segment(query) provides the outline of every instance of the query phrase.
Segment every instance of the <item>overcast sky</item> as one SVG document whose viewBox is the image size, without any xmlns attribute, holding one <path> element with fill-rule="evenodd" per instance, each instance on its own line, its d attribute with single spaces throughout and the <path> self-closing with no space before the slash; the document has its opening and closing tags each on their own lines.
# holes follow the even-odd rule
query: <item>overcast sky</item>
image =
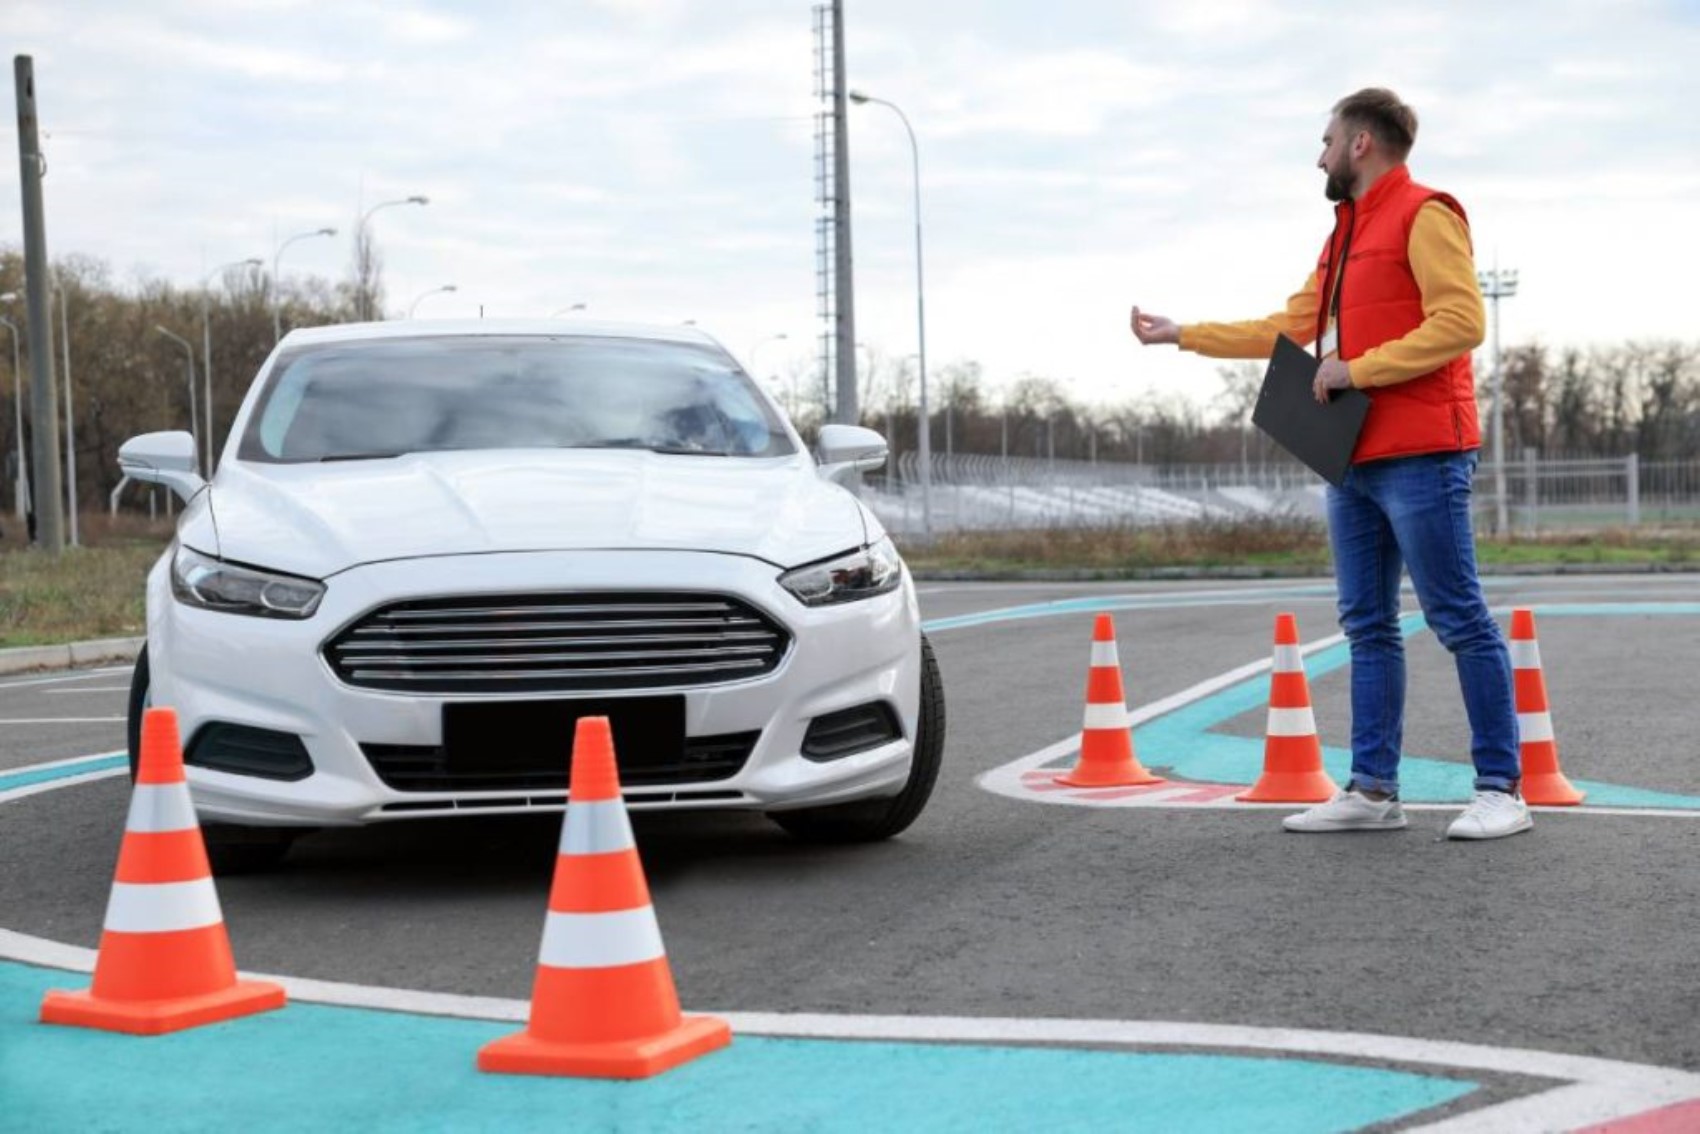
<svg viewBox="0 0 1700 1134">
<path fill-rule="evenodd" d="M 918 135 L 921 160 L 929 365 L 978 359 L 994 389 L 1027 372 L 1065 379 L 1078 399 L 1107 402 L 1163 391 L 1209 399 L 1220 389 L 1213 362 L 1132 343 L 1126 314 L 1133 301 L 1184 321 L 1265 315 L 1302 281 L 1331 222 L 1315 162 L 1330 104 L 1361 85 L 1390 85 L 1420 112 L 1414 175 L 1461 198 L 1472 220 L 1479 264 L 1518 268 L 1522 289 L 1502 306 L 1504 341 L 1586 345 L 1635 338 L 1700 339 L 1700 5 L 1696 0 L 1459 3 L 1065 0 L 846 0 L 850 84 L 903 106 Z M 147 274 L 190 287 L 223 262 L 273 254 L 284 237 L 328 225 L 341 235 L 292 243 L 280 271 L 342 278 L 361 207 L 417 193 L 431 201 L 374 215 L 393 315 L 442 283 L 459 288 L 421 301 L 420 316 L 542 316 L 580 302 L 597 318 L 698 323 L 746 361 L 763 340 L 756 367 L 763 375 L 804 364 L 816 351 L 813 18 L 808 0 L 568 0 L 556 3 L 311 3 L 294 0 L 0 0 L 0 46 L 34 56 L 45 148 L 49 252 L 105 259 L 120 280 Z M 858 338 L 893 359 L 916 349 L 911 153 L 898 117 L 872 104 L 850 111 Z M 0 245 L 21 246 L 15 114 L 4 115 Z"/>
</svg>

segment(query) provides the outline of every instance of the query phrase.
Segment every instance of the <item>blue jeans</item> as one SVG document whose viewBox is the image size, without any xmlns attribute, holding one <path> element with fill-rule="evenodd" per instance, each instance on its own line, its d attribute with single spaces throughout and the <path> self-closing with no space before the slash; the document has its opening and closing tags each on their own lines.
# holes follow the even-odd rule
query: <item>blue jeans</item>
<svg viewBox="0 0 1700 1134">
<path fill-rule="evenodd" d="M 1505 640 L 1488 609 L 1477 574 L 1471 522 L 1471 496 L 1476 451 L 1428 454 L 1352 465 L 1342 486 L 1328 488 L 1329 530 L 1335 566 L 1340 624 L 1351 646 L 1352 782 L 1358 789 L 1397 792 L 1406 689 L 1404 646 L 1398 623 L 1401 567 L 1407 567 L 1427 623 L 1454 658 L 1470 727 L 1476 790 L 1514 790 L 1521 775 L 1512 670 Z"/>
</svg>

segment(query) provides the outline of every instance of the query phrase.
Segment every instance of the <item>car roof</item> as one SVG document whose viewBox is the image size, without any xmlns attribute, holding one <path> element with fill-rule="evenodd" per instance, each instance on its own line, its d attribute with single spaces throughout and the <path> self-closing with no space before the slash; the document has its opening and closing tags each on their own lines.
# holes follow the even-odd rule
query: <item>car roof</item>
<svg viewBox="0 0 1700 1134">
<path fill-rule="evenodd" d="M 552 337 L 616 338 L 712 346 L 724 350 L 724 346 L 711 335 L 689 325 L 659 325 L 588 320 L 581 318 L 532 318 L 518 319 L 394 320 L 379 322 L 336 324 L 290 330 L 280 344 L 293 346 L 341 342 L 353 342 L 405 337 L 543 336 Z"/>
</svg>

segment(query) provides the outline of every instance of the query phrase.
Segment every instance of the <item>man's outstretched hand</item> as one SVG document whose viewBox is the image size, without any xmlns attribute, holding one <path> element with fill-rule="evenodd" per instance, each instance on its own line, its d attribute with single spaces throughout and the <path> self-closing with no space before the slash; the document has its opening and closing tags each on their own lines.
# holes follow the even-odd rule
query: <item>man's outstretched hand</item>
<svg viewBox="0 0 1700 1134">
<path fill-rule="evenodd" d="M 1180 328 L 1178 324 L 1169 318 L 1142 312 L 1138 307 L 1134 306 L 1131 313 L 1131 329 L 1136 338 L 1144 345 L 1165 344 L 1178 344 Z"/>
</svg>

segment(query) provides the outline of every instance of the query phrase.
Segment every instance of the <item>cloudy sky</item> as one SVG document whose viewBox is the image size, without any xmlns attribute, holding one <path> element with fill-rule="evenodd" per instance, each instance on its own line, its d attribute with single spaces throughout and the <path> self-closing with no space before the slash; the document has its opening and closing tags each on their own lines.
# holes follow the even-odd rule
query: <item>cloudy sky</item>
<svg viewBox="0 0 1700 1134">
<path fill-rule="evenodd" d="M 1472 218 L 1479 264 L 1518 268 L 1522 289 L 1502 307 L 1504 341 L 1586 345 L 1635 338 L 1700 338 L 1700 4 L 1693 0 L 1455 3 L 1078 0 L 846 0 L 850 84 L 903 106 L 920 140 L 929 365 L 979 360 L 993 390 L 1027 372 L 1058 378 L 1088 402 L 1179 392 L 1206 401 L 1220 389 L 1213 362 L 1135 346 L 1126 329 L 1131 302 L 1184 320 L 1265 315 L 1301 282 L 1330 222 L 1316 160 L 1329 105 L 1361 85 L 1393 86 L 1422 116 L 1413 172 L 1461 198 Z M 99 256 L 121 279 L 155 275 L 190 288 L 223 262 L 272 255 L 287 236 L 328 225 L 341 234 L 291 244 L 281 274 L 345 275 L 355 217 L 381 201 L 424 193 L 430 205 L 387 208 L 373 217 L 393 314 L 443 283 L 459 289 L 421 300 L 420 316 L 542 316 L 581 302 L 592 317 L 699 324 L 765 374 L 804 367 L 815 351 L 812 5 L 806 0 L 564 0 L 558 3 L 253 0 L 0 0 L 0 46 L 33 56 L 50 173 L 45 183 L 50 253 Z M 913 353 L 916 337 L 911 152 L 897 116 L 875 104 L 850 111 L 858 338 L 889 359 Z M 22 244 L 15 160 L 0 181 L 0 245 Z M 15 115 L 5 115 L 0 142 L 16 154 Z"/>
</svg>

